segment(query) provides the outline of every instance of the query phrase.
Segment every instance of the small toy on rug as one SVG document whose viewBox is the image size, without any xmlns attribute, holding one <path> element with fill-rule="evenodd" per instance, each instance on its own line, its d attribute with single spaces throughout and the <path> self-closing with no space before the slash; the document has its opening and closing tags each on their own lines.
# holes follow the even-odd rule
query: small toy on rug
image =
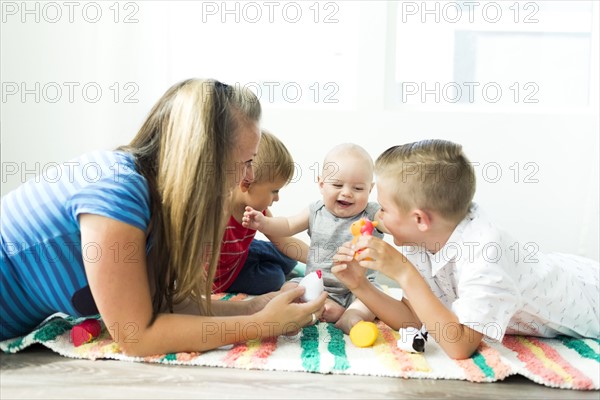
<svg viewBox="0 0 600 400">
<path fill-rule="evenodd" d="M 367 218 L 362 218 L 357 221 L 351 224 L 350 230 L 354 238 L 353 237 L 352 243 L 355 244 L 360 236 L 371 236 L 378 223 L 377 221 L 373 222 Z M 355 256 L 361 252 L 363 250 L 359 250 L 355 252 Z M 369 257 L 365 260 L 371 260 Z"/>
<path fill-rule="evenodd" d="M 308 302 L 313 300 L 319 297 L 323 291 L 324 287 L 321 270 L 317 270 L 312 272 L 307 275 L 299 282 L 299 286 L 305 287 L 305 292 L 301 298 L 302 302 Z"/>
<path fill-rule="evenodd" d="M 352 327 L 350 331 L 349 336 L 353 344 L 358 347 L 369 347 L 373 345 L 379 335 L 379 331 L 375 323 L 371 322 L 364 321 L 360 321 Z"/>
<path fill-rule="evenodd" d="M 70 334 L 73 345 L 77 347 L 90 342 L 99 336 L 101 332 L 101 327 L 100 322 L 96 319 L 88 319 L 74 326 L 71 330 Z"/>
<path fill-rule="evenodd" d="M 400 328 L 399 330 L 400 338 L 397 342 L 397 346 L 402 350 L 413 353 L 421 353 L 425 351 L 425 345 L 429 336 L 424 324 L 420 330 L 414 327 Z"/>
</svg>

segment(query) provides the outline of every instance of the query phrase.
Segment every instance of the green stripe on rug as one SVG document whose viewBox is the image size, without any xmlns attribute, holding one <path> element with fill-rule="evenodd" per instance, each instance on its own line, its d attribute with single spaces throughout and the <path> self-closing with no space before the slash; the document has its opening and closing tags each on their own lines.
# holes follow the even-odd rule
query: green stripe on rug
<svg viewBox="0 0 600 400">
<path fill-rule="evenodd" d="M 237 295 L 237 293 L 229 293 L 225 294 L 221 299 L 218 300 L 222 301 L 226 301 Z"/>
<path fill-rule="evenodd" d="M 20 350 L 25 347 L 24 342 L 24 336 L 20 338 L 16 339 L 12 342 L 6 341 L 2 343 L 8 343 L 5 350 L 3 349 L 6 352 L 15 352 Z"/>
<path fill-rule="evenodd" d="M 600 362 L 600 355 L 584 342 L 583 340 L 571 337 L 564 336 L 560 336 L 556 338 L 558 339 L 567 347 L 574 350 L 583 357 L 594 360 Z"/>
<path fill-rule="evenodd" d="M 320 356 L 318 348 L 319 344 L 318 340 L 319 336 L 318 330 L 316 324 L 302 328 L 301 345 L 302 353 L 301 351 L 302 364 L 305 369 L 310 372 L 319 372 L 320 366 Z"/>
<path fill-rule="evenodd" d="M 342 371 L 350 368 L 350 366 L 345 350 L 344 332 L 337 328 L 332 324 L 328 322 L 327 330 L 331 338 L 330 342 L 328 344 L 328 351 L 334 355 L 334 364 L 333 369 Z"/>
<path fill-rule="evenodd" d="M 81 318 L 68 316 L 62 317 L 51 318 L 28 334 L 22 337 L 3 341 L 1 346 L 3 351 L 13 353 L 21 350 L 29 346 L 34 343 L 51 343 L 60 335 L 70 330 L 77 323 L 86 319 L 87 318 Z M 99 315 L 87 317 L 90 318 L 99 318 Z"/>
<path fill-rule="evenodd" d="M 46 324 L 39 328 L 35 333 L 33 338 L 37 341 L 44 342 L 54 340 L 58 336 L 65 332 L 70 330 L 75 323 L 65 319 L 53 319 Z"/>
<path fill-rule="evenodd" d="M 495 378 L 495 374 L 493 370 L 487 363 L 484 356 L 479 352 L 476 352 L 472 357 L 473 362 L 476 364 L 485 375 L 486 377 L 491 378 Z"/>
</svg>

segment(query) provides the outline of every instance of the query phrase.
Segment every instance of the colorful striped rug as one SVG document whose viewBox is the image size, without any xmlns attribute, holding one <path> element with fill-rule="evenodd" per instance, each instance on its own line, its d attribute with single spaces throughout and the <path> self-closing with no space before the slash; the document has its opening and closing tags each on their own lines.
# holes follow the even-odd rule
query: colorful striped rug
<svg viewBox="0 0 600 400">
<path fill-rule="evenodd" d="M 254 369 L 309 372 L 327 374 L 365 375 L 410 378 L 465 380 L 475 382 L 490 382 L 499 381 L 511 375 L 520 374 L 540 384 L 552 387 L 581 390 L 598 390 L 600 386 L 600 350 L 599 341 L 594 339 L 576 339 L 564 337 L 549 339 L 519 336 L 509 336 L 501 343 L 483 343 L 478 350 L 470 359 L 457 361 L 449 358 L 434 341 L 429 340 L 425 353 L 417 354 L 407 353 L 397 348 L 398 333 L 382 323 L 378 324 L 380 334 L 373 347 L 359 348 L 353 345 L 349 338 L 331 324 L 323 323 L 307 327 L 295 336 L 252 341 L 202 353 L 187 353 L 165 354 L 142 358 L 125 356 L 104 328 L 99 338 L 90 343 L 75 348 L 70 339 L 70 328 L 82 320 L 58 314 L 37 329 L 24 337 L 0 342 L 0 348 L 5 352 L 15 353 L 35 343 L 39 343 L 66 357 L 88 359 L 111 359 L 128 361 Z"/>
</svg>

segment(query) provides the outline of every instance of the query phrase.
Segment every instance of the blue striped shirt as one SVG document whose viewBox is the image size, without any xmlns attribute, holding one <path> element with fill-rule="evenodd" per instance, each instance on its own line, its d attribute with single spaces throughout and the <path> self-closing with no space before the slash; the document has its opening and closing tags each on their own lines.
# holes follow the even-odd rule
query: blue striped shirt
<svg viewBox="0 0 600 400">
<path fill-rule="evenodd" d="M 76 316 L 96 315 L 97 310 L 90 291 L 84 268 L 84 259 L 91 261 L 99 257 L 100 251 L 111 251 L 92 244 L 82 247 L 78 215 L 85 213 L 100 215 L 126 223 L 146 231 L 150 220 L 150 199 L 146 179 L 137 172 L 132 155 L 128 153 L 105 151 L 89 153 L 70 161 L 43 169 L 40 175 L 28 181 L 2 198 L 1 205 L 0 238 L 0 340 L 23 335 L 29 332 L 47 317 L 56 312 L 62 312 Z"/>
</svg>

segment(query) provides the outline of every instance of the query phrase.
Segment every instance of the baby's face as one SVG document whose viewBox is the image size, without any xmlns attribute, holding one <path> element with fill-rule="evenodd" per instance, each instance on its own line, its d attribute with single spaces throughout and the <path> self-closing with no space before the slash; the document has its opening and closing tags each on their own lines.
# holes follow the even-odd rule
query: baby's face
<svg viewBox="0 0 600 400">
<path fill-rule="evenodd" d="M 335 216 L 344 218 L 354 216 L 362 212 L 366 207 L 369 199 L 369 195 L 373 185 L 372 180 L 372 169 L 361 161 L 351 157 L 346 158 L 331 160 L 324 165 L 322 175 L 319 179 L 319 185 L 325 206 Z"/>
</svg>

